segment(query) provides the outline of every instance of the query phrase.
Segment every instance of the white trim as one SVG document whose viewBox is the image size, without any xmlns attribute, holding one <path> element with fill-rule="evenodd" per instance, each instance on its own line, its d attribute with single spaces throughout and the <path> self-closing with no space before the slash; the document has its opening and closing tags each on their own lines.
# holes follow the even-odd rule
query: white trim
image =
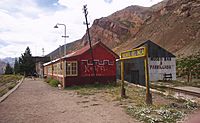
<svg viewBox="0 0 200 123">
<path fill-rule="evenodd" d="M 53 76 L 63 77 L 63 75 L 59 74 L 53 74 Z"/>
<path fill-rule="evenodd" d="M 66 73 L 66 76 L 78 76 L 78 62 L 76 61 L 67 61 L 66 63 L 66 71 L 65 69 Z M 71 67 L 72 63 L 76 63 L 76 74 L 72 74 L 72 65 Z M 67 74 L 67 67 L 68 65 L 67 64 L 70 64 L 71 68 L 70 66 L 70 74 Z"/>
</svg>

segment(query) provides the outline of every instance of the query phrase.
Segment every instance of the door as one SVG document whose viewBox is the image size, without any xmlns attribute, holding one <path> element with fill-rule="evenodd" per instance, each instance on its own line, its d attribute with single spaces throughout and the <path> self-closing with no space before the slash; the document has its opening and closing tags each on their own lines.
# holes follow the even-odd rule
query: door
<svg viewBox="0 0 200 123">
<path fill-rule="evenodd" d="M 139 84 L 139 70 L 132 70 L 131 73 L 131 82 L 135 84 Z"/>
</svg>

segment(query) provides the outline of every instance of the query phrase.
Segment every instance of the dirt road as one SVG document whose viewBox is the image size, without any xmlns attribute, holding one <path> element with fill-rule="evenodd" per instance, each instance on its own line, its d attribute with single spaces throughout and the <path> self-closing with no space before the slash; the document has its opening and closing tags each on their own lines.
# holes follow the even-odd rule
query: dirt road
<svg viewBox="0 0 200 123">
<path fill-rule="evenodd" d="M 0 123 L 20 123 L 24 122 L 29 123 L 84 123 L 135 123 L 136 121 L 125 113 L 121 107 L 117 106 L 112 102 L 108 102 L 104 100 L 100 97 L 98 95 L 90 96 L 90 98 L 85 97 L 81 97 L 73 91 L 65 90 L 59 90 L 56 88 L 51 87 L 47 84 L 41 81 L 42 80 L 37 80 L 25 79 L 21 86 L 12 94 L 4 101 L 0 105 Z"/>
</svg>

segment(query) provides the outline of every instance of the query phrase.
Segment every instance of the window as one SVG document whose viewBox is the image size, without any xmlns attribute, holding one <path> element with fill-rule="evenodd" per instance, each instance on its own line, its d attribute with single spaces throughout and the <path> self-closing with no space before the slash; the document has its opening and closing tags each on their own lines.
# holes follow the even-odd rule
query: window
<svg viewBox="0 0 200 123">
<path fill-rule="evenodd" d="M 69 76 L 77 76 L 78 74 L 77 70 L 78 72 L 77 65 L 77 61 L 67 61 L 66 66 L 66 75 Z"/>
<path fill-rule="evenodd" d="M 48 74 L 52 74 L 52 69 L 53 69 L 51 65 L 47 66 L 48 70 Z"/>
</svg>

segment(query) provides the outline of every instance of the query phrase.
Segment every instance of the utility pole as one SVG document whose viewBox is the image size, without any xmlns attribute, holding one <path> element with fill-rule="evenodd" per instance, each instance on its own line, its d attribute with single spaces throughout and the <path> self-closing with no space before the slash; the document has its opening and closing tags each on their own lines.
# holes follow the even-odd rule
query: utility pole
<svg viewBox="0 0 200 123">
<path fill-rule="evenodd" d="M 42 50 L 42 56 L 44 56 L 44 52 L 45 52 L 43 47 Z"/>
<path fill-rule="evenodd" d="M 85 16 L 85 21 L 87 21 L 83 24 L 86 24 L 87 29 L 87 33 L 90 47 L 90 51 L 93 65 L 93 69 L 94 75 L 96 78 L 96 74 L 95 65 L 93 53 L 91 41 L 89 30 L 89 24 L 87 18 L 88 13 L 87 9 L 87 5 L 84 5 L 83 8 Z"/>
</svg>

